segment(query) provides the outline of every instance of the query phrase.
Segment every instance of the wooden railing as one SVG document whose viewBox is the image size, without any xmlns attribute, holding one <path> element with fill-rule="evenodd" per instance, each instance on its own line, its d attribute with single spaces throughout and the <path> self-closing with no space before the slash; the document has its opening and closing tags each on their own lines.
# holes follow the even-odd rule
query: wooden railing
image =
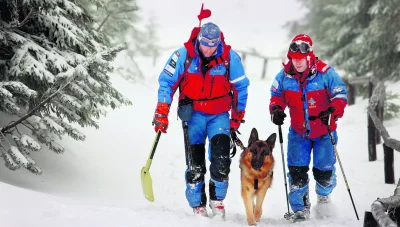
<svg viewBox="0 0 400 227">
<path fill-rule="evenodd" d="M 369 104 L 367 108 L 368 118 L 368 153 L 369 161 L 376 161 L 376 145 L 381 143 L 381 137 L 383 138 L 384 164 L 385 183 L 390 184 L 394 184 L 394 149 L 400 152 L 400 141 L 391 138 L 389 134 L 383 125 L 385 94 L 386 94 L 385 89 L 384 82 L 374 77 L 358 77 L 344 80 L 347 86 L 348 94 L 348 101 L 349 105 L 355 105 L 356 85 L 368 85 L 369 100 Z M 373 202 L 371 206 L 371 212 L 366 211 L 364 217 L 364 227 L 375 227 L 379 226 L 384 227 L 395 227 L 399 226 L 395 222 L 400 223 L 400 178 L 399 180 L 394 195 L 388 198 L 378 199 Z"/>
<path fill-rule="evenodd" d="M 364 85 L 367 84 L 369 92 L 369 104 L 367 109 L 368 115 L 368 153 L 369 161 L 376 161 L 377 158 L 376 153 L 376 145 L 381 143 L 381 136 L 383 139 L 384 163 L 385 183 L 390 184 L 395 184 L 394 169 L 394 150 L 400 151 L 400 141 L 391 138 L 389 134 L 383 125 L 385 94 L 385 87 L 383 82 L 374 77 L 356 77 L 344 80 L 348 87 L 348 95 L 349 105 L 355 104 L 355 95 L 356 91 L 355 86 L 360 84 Z"/>
<path fill-rule="evenodd" d="M 261 75 L 261 79 L 265 79 L 269 60 L 280 60 L 283 58 L 275 57 L 268 57 L 261 54 L 255 49 L 252 49 L 248 51 L 242 50 L 235 50 L 240 54 L 241 54 L 242 63 L 246 68 L 246 60 L 247 56 L 253 56 L 251 57 L 261 58 L 263 61 L 262 71 Z"/>
<path fill-rule="evenodd" d="M 391 196 L 388 198 L 379 198 L 372 203 L 371 208 L 371 212 L 367 211 L 365 213 L 364 219 L 364 223 L 363 227 L 375 227 L 379 226 L 384 227 L 397 227 L 400 222 L 400 177 L 393 196 Z"/>
</svg>

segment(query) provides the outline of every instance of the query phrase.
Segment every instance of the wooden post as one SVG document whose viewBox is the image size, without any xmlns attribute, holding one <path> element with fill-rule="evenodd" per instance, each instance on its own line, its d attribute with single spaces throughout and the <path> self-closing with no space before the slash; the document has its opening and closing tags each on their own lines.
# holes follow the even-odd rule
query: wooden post
<svg viewBox="0 0 400 227">
<path fill-rule="evenodd" d="M 375 109 L 375 113 L 376 112 L 378 117 L 383 124 L 382 116 L 383 112 L 382 114 L 381 111 L 380 102 Z M 376 141 L 376 144 L 381 144 L 381 133 L 380 135 L 379 130 L 376 130 L 375 134 L 376 138 L 375 137 Z"/>
<path fill-rule="evenodd" d="M 384 167 L 385 183 L 388 184 L 393 184 L 395 183 L 394 174 L 394 152 L 393 148 L 386 146 L 384 142 L 383 144 L 384 156 Z"/>
<path fill-rule="evenodd" d="M 363 227 L 378 227 L 378 224 L 374 218 L 372 214 L 373 213 L 369 211 L 365 211 Z"/>
<path fill-rule="evenodd" d="M 354 105 L 355 103 L 355 85 L 350 84 L 348 81 L 348 79 L 344 79 L 344 83 L 346 84 L 347 90 L 348 105 Z"/>
<path fill-rule="evenodd" d="M 264 58 L 264 60 L 262 72 L 261 79 L 265 79 L 266 75 L 267 66 L 268 62 L 268 58 Z"/>
<path fill-rule="evenodd" d="M 377 158 L 376 153 L 376 135 L 375 137 L 376 128 L 371 118 L 368 113 L 367 117 L 368 115 L 368 145 L 369 161 L 376 161 Z M 373 86 L 372 82 L 369 82 L 369 98 L 371 98 L 373 91 Z"/>
</svg>

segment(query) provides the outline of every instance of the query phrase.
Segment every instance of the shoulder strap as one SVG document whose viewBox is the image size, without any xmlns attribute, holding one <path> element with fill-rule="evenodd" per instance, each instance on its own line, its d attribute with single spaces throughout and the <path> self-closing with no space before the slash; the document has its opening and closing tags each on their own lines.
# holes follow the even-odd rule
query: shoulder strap
<svg viewBox="0 0 400 227">
<path fill-rule="evenodd" d="M 226 69 L 225 76 L 227 81 L 229 81 L 230 67 L 230 59 L 228 55 L 228 60 L 227 58 L 224 62 L 224 65 Z"/>
<path fill-rule="evenodd" d="M 185 77 L 187 75 L 187 71 L 193 59 L 193 57 L 188 54 L 190 53 L 187 53 L 184 65 L 184 70 L 183 75 L 180 80 L 177 87 L 180 89 L 180 85 L 182 81 Z"/>
</svg>

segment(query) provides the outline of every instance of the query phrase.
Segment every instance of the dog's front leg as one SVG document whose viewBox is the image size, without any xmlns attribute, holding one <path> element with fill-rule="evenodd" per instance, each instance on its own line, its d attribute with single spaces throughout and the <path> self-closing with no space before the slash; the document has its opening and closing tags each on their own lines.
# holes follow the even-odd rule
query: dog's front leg
<svg viewBox="0 0 400 227">
<path fill-rule="evenodd" d="M 267 191 L 268 187 L 263 187 L 259 189 L 256 194 L 256 203 L 254 213 L 256 222 L 260 222 L 260 219 L 262 215 L 262 205 Z"/>
<path fill-rule="evenodd" d="M 242 187 L 242 196 L 244 203 L 245 206 L 247 219 L 248 225 L 256 225 L 256 222 L 254 216 L 254 194 L 254 190 L 247 187 Z"/>
</svg>

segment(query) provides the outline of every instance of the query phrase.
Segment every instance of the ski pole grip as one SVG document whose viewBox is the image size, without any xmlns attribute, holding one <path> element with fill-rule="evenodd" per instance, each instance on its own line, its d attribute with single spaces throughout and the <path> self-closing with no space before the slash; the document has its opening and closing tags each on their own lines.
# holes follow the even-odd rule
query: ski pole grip
<svg viewBox="0 0 400 227">
<path fill-rule="evenodd" d="M 279 133 L 279 138 L 281 145 L 283 142 L 282 132 L 281 125 L 278 125 Z"/>
<path fill-rule="evenodd" d="M 329 114 L 328 119 L 328 127 L 330 127 L 331 118 L 332 114 Z"/>
</svg>

